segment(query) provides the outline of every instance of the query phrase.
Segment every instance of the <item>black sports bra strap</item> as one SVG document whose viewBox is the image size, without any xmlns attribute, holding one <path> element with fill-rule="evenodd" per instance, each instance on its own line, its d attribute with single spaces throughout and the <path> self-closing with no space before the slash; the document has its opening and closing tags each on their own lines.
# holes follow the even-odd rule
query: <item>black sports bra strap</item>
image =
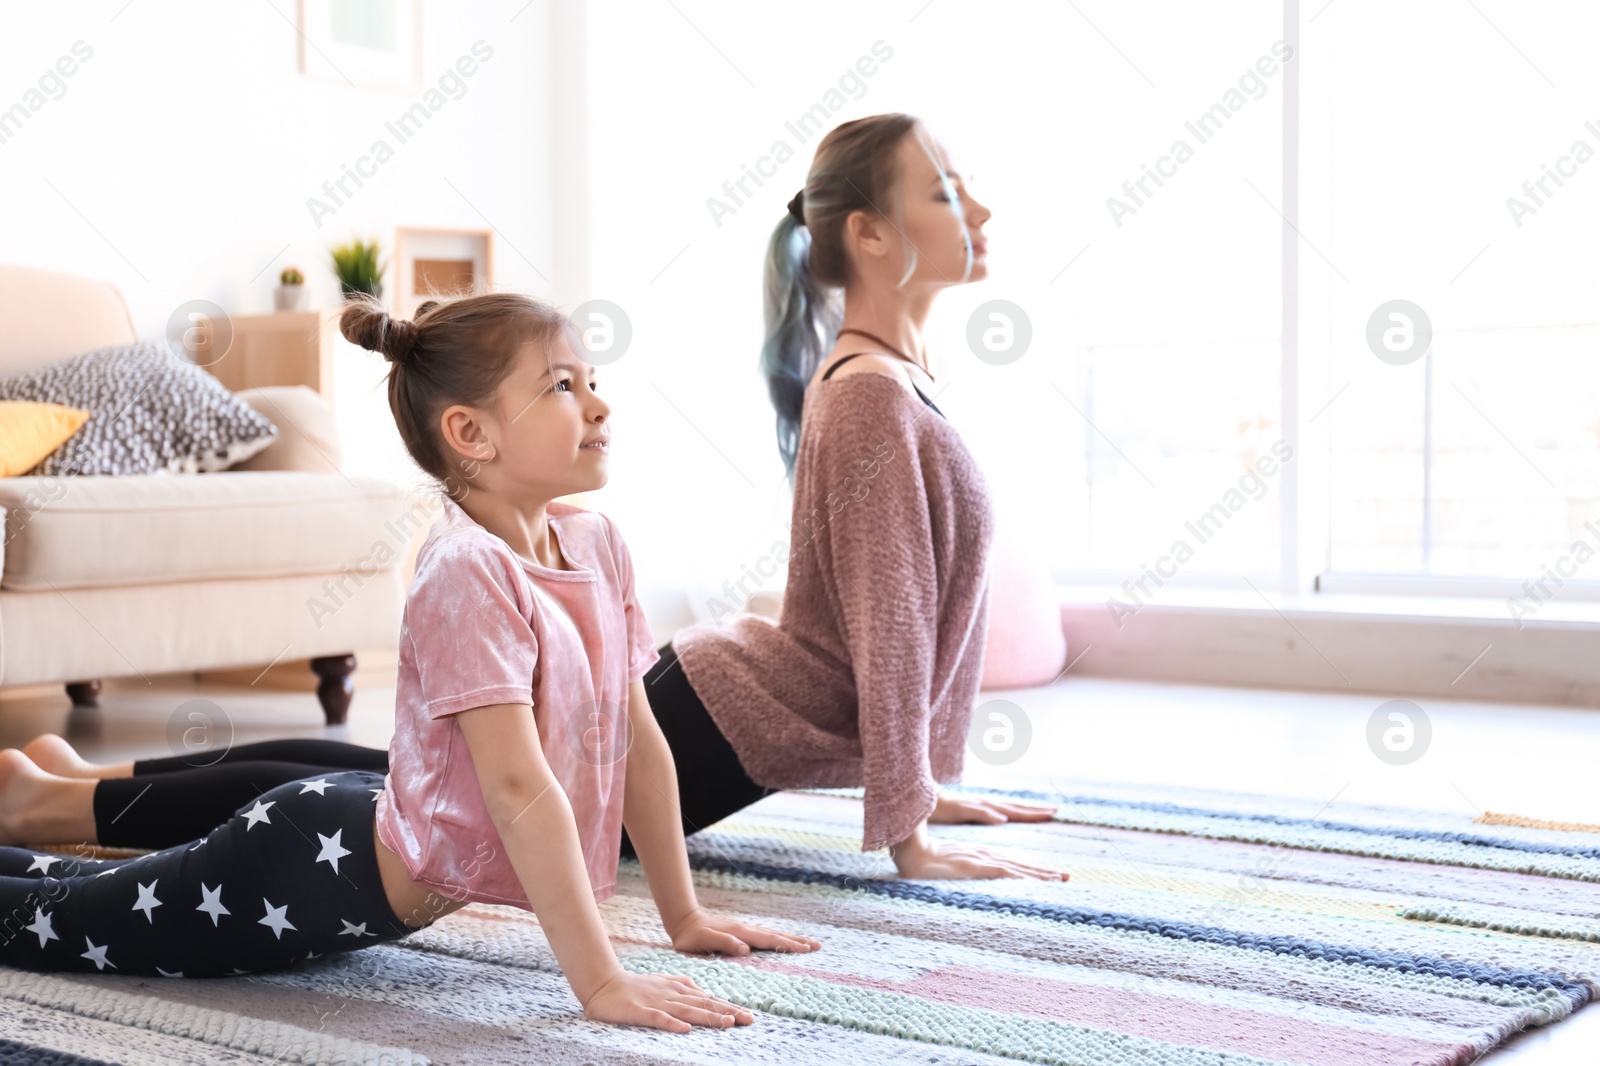
<svg viewBox="0 0 1600 1066">
<path fill-rule="evenodd" d="M 849 354 L 839 359 L 823 373 L 821 380 L 827 380 L 837 368 L 849 360 L 861 355 L 881 353 L 858 352 Z M 913 383 L 912 387 L 922 401 L 937 414 L 944 417 L 942 412 L 926 394 Z"/>
<path fill-rule="evenodd" d="M 822 380 L 827 380 L 837 368 L 846 362 L 861 355 L 870 354 L 874 353 L 861 352 L 847 355 L 841 358 L 832 365 L 822 376 Z"/>
</svg>

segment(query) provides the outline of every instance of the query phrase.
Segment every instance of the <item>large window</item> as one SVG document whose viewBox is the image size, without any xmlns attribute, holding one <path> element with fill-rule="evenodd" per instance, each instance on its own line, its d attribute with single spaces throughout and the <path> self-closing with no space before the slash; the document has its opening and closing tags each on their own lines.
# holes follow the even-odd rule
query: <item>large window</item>
<svg viewBox="0 0 1600 1066">
<path fill-rule="evenodd" d="M 1329 226 L 1324 251 L 1340 273 L 1330 280 L 1332 387 L 1341 391 L 1325 413 L 1332 431 L 1331 570 L 1396 575 L 1535 577 L 1583 540 L 1600 551 L 1600 535 L 1583 527 L 1600 516 L 1600 262 L 1592 239 L 1600 230 L 1600 119 L 1588 46 L 1600 35 L 1600 9 L 1581 4 L 1499 5 L 1340 3 L 1306 31 L 1325 40 L 1332 92 L 1328 127 L 1305 132 L 1327 140 Z M 1376 357 L 1366 334 L 1371 313 L 1395 298 L 1416 304 L 1431 325 L 1431 349 L 1419 338 L 1391 363 Z"/>
</svg>

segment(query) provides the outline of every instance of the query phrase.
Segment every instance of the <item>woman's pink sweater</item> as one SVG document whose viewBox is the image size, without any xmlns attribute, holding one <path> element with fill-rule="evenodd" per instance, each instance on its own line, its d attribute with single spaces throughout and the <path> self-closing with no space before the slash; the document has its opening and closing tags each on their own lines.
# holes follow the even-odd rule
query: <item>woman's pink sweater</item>
<svg viewBox="0 0 1600 1066">
<path fill-rule="evenodd" d="M 856 373 L 814 383 L 805 395 L 796 470 L 786 586 L 780 621 L 742 614 L 730 624 L 702 623 L 681 630 L 672 642 L 695 691 L 755 782 L 773 788 L 865 786 L 864 851 L 881 848 L 908 838 L 934 808 L 939 784 L 960 780 L 972 708 L 981 677 L 987 619 L 988 558 L 994 523 L 984 478 L 955 428 L 894 379 L 878 373 Z"/>
</svg>

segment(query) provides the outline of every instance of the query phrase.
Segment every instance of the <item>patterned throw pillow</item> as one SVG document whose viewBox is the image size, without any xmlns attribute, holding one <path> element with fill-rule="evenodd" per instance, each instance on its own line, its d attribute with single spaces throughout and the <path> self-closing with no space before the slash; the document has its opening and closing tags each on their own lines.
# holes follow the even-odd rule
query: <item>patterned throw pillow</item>
<svg viewBox="0 0 1600 1066">
<path fill-rule="evenodd" d="M 277 436 L 277 428 L 200 367 L 181 360 L 157 342 L 140 342 L 96 350 L 0 381 L 0 399 L 61 404 L 90 411 L 92 416 L 76 435 L 29 472 L 35 475 L 82 474 L 86 475 L 184 473 L 221 470 L 268 447 Z"/>
</svg>

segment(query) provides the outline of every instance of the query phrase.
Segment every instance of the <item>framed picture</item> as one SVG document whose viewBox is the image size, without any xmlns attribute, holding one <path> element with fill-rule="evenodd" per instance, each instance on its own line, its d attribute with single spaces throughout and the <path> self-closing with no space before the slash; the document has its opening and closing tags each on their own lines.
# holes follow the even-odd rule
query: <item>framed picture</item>
<svg viewBox="0 0 1600 1066">
<path fill-rule="evenodd" d="M 394 300 L 397 315 L 408 319 L 413 316 L 417 305 L 424 299 L 492 292 L 493 276 L 492 230 L 448 229 L 401 227 L 396 230 L 394 266 L 395 270 Z"/>
<path fill-rule="evenodd" d="M 411 89 L 422 83 L 421 10 L 422 0 L 298 0 L 300 72 L 308 75 L 359 86 L 401 89 Z"/>
</svg>

